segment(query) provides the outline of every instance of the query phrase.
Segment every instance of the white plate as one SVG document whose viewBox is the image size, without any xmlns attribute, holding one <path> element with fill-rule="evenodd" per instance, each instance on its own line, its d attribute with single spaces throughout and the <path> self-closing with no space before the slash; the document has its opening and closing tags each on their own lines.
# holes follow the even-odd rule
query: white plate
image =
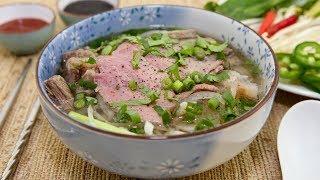
<svg viewBox="0 0 320 180">
<path fill-rule="evenodd" d="M 316 99 L 320 99 L 320 94 L 309 89 L 308 88 L 301 85 L 288 84 L 282 83 L 280 81 L 278 88 L 285 91 L 300 95 Z"/>
<path fill-rule="evenodd" d="M 296 84 L 291 84 L 281 83 L 280 81 L 278 88 L 285 91 L 299 95 L 300 95 L 316 99 L 320 99 L 320 94 L 311 90 L 304 86 Z M 257 30 L 259 27 L 260 26 L 259 19 L 249 19 L 242 21 L 242 22 L 247 25 L 251 28 L 255 30 Z"/>
</svg>

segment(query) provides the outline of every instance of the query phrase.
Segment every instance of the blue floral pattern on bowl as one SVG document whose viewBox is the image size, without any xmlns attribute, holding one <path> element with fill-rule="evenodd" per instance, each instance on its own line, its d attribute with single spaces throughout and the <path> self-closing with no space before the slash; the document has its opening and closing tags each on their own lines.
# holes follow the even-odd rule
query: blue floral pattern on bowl
<svg viewBox="0 0 320 180">
<path fill-rule="evenodd" d="M 201 33 L 209 35 L 221 41 L 226 41 L 243 53 L 259 66 L 263 73 L 264 85 L 264 92 L 269 91 L 275 79 L 275 66 L 273 57 L 269 47 L 259 36 L 241 23 L 214 13 L 198 9 L 175 6 L 150 5 L 148 6 L 139 6 L 120 9 L 99 14 L 84 20 L 66 29 L 57 35 L 46 47 L 40 57 L 38 72 L 38 80 L 42 91 L 45 92 L 43 82 L 57 72 L 60 66 L 62 58 L 62 54 L 68 51 L 76 49 L 99 37 L 121 32 L 131 29 L 154 27 L 168 27 L 193 28 L 197 30 Z M 96 165 L 117 173 L 141 177 L 176 177 L 194 173 L 221 163 L 238 153 L 247 145 L 251 142 L 256 133 L 261 129 L 262 125 L 257 126 L 253 133 L 237 144 L 236 149 L 227 153 L 228 157 L 221 157 L 216 163 L 208 162 L 204 163 L 207 157 L 213 157 L 214 147 L 219 148 L 219 143 L 216 142 L 219 136 L 212 137 L 214 133 L 205 135 L 204 139 L 195 141 L 191 140 L 183 140 L 175 142 L 169 142 L 170 145 L 174 144 L 176 148 L 168 146 L 159 147 L 165 152 L 169 147 L 171 150 L 170 155 L 163 153 L 159 157 L 151 156 L 146 157 L 136 156 L 130 156 L 127 154 L 113 154 L 118 151 L 113 146 L 121 146 L 122 141 L 116 138 L 106 138 L 97 134 L 93 134 L 82 129 L 64 122 L 63 119 L 50 110 L 51 109 L 44 105 L 46 114 L 50 122 L 66 144 L 80 156 Z M 141 147 L 147 147 L 154 151 L 155 144 L 143 144 L 144 142 L 137 141 L 137 144 L 128 141 L 128 147 L 132 147 L 131 153 L 141 154 L 137 149 Z M 263 115 L 258 115 L 262 120 L 258 122 L 264 124 L 267 115 L 270 111 L 273 97 L 261 111 Z M 100 148 L 105 148 L 103 152 L 99 149 L 95 149 L 94 138 L 99 143 Z M 219 20 L 209 23 L 207 21 L 206 16 Z M 221 148 L 227 147 L 231 144 L 226 143 Z M 176 152 L 175 149 L 180 150 L 184 152 Z M 108 143 L 108 147 L 102 146 Z M 63 121 L 58 121 L 59 117 Z"/>
</svg>

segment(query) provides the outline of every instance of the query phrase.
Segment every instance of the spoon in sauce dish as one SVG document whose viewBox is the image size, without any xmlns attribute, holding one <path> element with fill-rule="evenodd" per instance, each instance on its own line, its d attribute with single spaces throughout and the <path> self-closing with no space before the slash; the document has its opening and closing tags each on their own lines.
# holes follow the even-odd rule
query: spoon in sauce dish
<svg viewBox="0 0 320 180">
<path fill-rule="evenodd" d="M 320 164 L 319 166 L 320 158 L 320 101 L 311 100 L 307 100 L 299 103 L 295 105 L 287 112 L 283 118 L 279 128 L 278 135 L 278 142 L 277 142 L 281 168 L 282 170 L 282 175 L 284 180 L 300 180 L 304 179 L 311 180 L 320 180 Z"/>
</svg>

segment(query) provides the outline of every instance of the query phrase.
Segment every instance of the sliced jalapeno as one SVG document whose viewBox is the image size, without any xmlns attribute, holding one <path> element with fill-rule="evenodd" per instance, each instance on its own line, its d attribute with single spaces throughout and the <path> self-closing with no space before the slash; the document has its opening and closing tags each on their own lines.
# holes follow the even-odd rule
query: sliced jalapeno
<svg viewBox="0 0 320 180">
<path fill-rule="evenodd" d="M 302 72 L 302 68 L 296 63 L 293 62 L 293 56 L 292 58 L 291 54 L 281 53 L 277 53 L 276 55 L 278 63 L 280 67 L 280 77 L 284 79 L 292 80 L 296 79 L 300 76 Z"/>
<path fill-rule="evenodd" d="M 319 92 L 320 92 L 320 70 L 318 69 L 309 69 L 311 70 L 307 70 L 301 77 L 301 81 L 306 84 L 306 85 Z"/>
<path fill-rule="evenodd" d="M 295 47 L 294 56 L 296 62 L 306 67 L 311 68 L 320 68 L 320 44 L 316 42 L 304 42 Z"/>
</svg>

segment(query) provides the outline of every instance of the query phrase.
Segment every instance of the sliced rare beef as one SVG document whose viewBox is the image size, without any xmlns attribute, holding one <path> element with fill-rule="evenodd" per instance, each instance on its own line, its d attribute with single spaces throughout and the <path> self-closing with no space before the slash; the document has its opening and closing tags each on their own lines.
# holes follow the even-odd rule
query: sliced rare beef
<svg viewBox="0 0 320 180">
<path fill-rule="evenodd" d="M 57 103 L 62 109 L 68 112 L 69 111 L 73 109 L 73 106 L 74 98 L 64 78 L 59 75 L 55 75 L 45 81 L 45 87 L 48 93 Z"/>
</svg>

